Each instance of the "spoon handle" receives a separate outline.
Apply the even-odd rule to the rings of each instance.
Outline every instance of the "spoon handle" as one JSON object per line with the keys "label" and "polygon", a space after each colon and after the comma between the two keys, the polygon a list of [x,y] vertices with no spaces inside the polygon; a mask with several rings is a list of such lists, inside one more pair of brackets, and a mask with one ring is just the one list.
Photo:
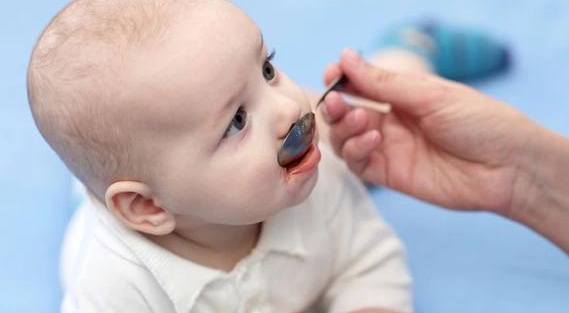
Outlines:
{"label": "spoon handle", "polygon": [[[360,107],[371,110],[381,113],[389,113],[391,110],[391,105],[385,103],[381,103],[373,101],[358,97],[350,97],[354,100],[349,102],[350,105]],[[322,95],[319,99],[316,105],[315,110],[317,110],[319,106],[324,100],[327,95],[332,91],[341,91],[344,85],[347,81],[347,77],[343,74],[335,79],[326,89]]]}
{"label": "spoon handle", "polygon": [[349,97],[350,99],[351,100],[347,103],[351,106],[359,107],[370,110],[380,113],[386,114],[391,112],[391,105],[387,103],[378,102],[358,97]]}
{"label": "spoon handle", "polygon": [[337,90],[335,91],[341,90],[343,86],[347,81],[347,77],[343,74],[342,75],[335,79],[327,88],[319,99],[317,103],[316,104],[315,111],[324,100],[327,95],[332,91]]}

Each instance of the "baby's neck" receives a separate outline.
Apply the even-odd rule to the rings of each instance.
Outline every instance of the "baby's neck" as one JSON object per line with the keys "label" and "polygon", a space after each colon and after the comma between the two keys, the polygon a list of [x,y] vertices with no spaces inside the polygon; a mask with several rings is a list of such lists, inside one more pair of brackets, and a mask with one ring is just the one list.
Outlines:
{"label": "baby's neck", "polygon": [[148,237],[150,240],[177,255],[186,259],[204,266],[230,272],[239,261],[249,255],[257,243],[260,236],[261,228],[261,223],[258,224],[244,226],[210,225],[188,229],[177,229],[169,235]]}

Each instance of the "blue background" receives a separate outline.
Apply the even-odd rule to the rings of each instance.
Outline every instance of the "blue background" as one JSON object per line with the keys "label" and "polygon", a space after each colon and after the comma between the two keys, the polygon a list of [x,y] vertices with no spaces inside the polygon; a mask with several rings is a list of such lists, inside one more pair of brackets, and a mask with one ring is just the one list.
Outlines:
{"label": "blue background", "polygon": [[[509,73],[475,84],[478,88],[495,97],[513,104],[543,125],[569,137],[569,57],[569,37],[569,2],[562,0],[491,0],[383,1],[370,0],[252,1],[235,1],[258,22],[269,45],[278,50],[276,64],[301,85],[317,90],[321,89],[321,73],[326,64],[336,60],[342,47],[349,46],[368,51],[381,31],[400,22],[424,16],[435,17],[449,23],[482,29],[508,42],[514,52],[514,67]],[[2,199],[0,237],[0,312],[57,312],[61,295],[58,279],[58,253],[64,229],[73,209],[70,192],[71,176],[43,141],[36,130],[28,110],[25,89],[25,70],[33,43],[49,19],[67,2],[60,0],[3,1],[0,13],[0,95],[0,195]],[[569,312],[569,259],[545,240],[518,225],[492,215],[444,211],[386,189],[373,189],[372,194],[385,218],[390,221],[407,245],[410,265],[415,281],[416,312],[486,312]]]}

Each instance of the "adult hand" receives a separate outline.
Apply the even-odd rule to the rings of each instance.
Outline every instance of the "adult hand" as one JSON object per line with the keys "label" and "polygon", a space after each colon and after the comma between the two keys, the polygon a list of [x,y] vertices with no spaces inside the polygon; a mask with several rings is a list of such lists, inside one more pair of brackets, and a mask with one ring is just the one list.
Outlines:
{"label": "adult hand", "polygon": [[386,102],[392,104],[392,114],[382,114],[348,106],[340,94],[334,91],[326,97],[323,112],[324,118],[330,125],[330,139],[336,153],[345,159],[350,169],[367,182],[384,185],[427,201],[451,208],[476,210],[480,209],[491,210],[506,216],[512,207],[520,205],[515,194],[527,190],[532,181],[520,171],[524,165],[528,140],[537,132],[543,131],[540,127],[509,105],[492,99],[466,86],[428,74],[399,74],[382,70],[366,62],[350,49],[342,54],[340,63],[330,66],[325,73],[326,85],[342,73],[349,77],[345,92],[380,102]]}

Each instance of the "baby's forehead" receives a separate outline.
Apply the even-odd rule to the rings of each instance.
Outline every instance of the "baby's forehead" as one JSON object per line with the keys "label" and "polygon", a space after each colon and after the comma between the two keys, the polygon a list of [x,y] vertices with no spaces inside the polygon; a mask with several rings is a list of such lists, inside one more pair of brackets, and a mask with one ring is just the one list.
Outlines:
{"label": "baby's forehead", "polygon": [[145,109],[145,115],[155,123],[188,126],[201,123],[204,118],[219,115],[220,108],[232,101],[231,97],[240,94],[243,82],[251,69],[259,65],[263,55],[263,42],[261,33],[254,23],[239,9],[228,3],[215,1],[210,5],[204,5],[188,14],[179,14],[171,19],[168,31],[160,45],[144,49],[131,55],[130,62],[134,86],[130,91],[143,102],[149,104]]}
{"label": "baby's forehead", "polygon": [[[135,60],[140,58],[139,62],[166,66],[171,65],[177,66],[176,62],[199,65],[210,62],[220,63],[225,59],[234,57],[236,63],[243,52],[248,54],[250,49],[262,49],[263,41],[260,31],[252,20],[242,11],[231,3],[220,0],[197,0],[198,5],[193,6],[189,9],[179,11],[169,16],[167,22],[168,28],[163,33],[159,41],[143,47],[134,46],[135,50],[129,55]],[[202,76],[207,76],[208,72],[194,72]]]}
{"label": "baby's forehead", "polygon": [[186,76],[182,82],[187,85],[202,85],[202,88],[210,88],[219,83],[220,78],[235,72],[241,72],[257,62],[263,51],[263,39],[260,31],[251,19],[244,14],[241,10],[229,3],[222,1],[212,1],[211,4],[202,5],[188,13],[178,15],[171,18],[168,29],[163,38],[156,44],[139,49],[135,49],[128,57],[134,70],[144,69],[138,73],[149,78],[159,79],[163,82],[175,85],[181,82],[168,75]]}
{"label": "baby's forehead", "polygon": [[177,15],[172,16],[170,33],[171,39],[176,40],[182,37],[186,37],[191,40],[188,44],[195,49],[207,50],[209,46],[215,43],[217,38],[227,41],[227,49],[232,49],[231,42],[246,41],[254,43],[259,35],[259,30],[253,21],[240,9],[227,1],[217,0],[202,3],[193,9]]}

